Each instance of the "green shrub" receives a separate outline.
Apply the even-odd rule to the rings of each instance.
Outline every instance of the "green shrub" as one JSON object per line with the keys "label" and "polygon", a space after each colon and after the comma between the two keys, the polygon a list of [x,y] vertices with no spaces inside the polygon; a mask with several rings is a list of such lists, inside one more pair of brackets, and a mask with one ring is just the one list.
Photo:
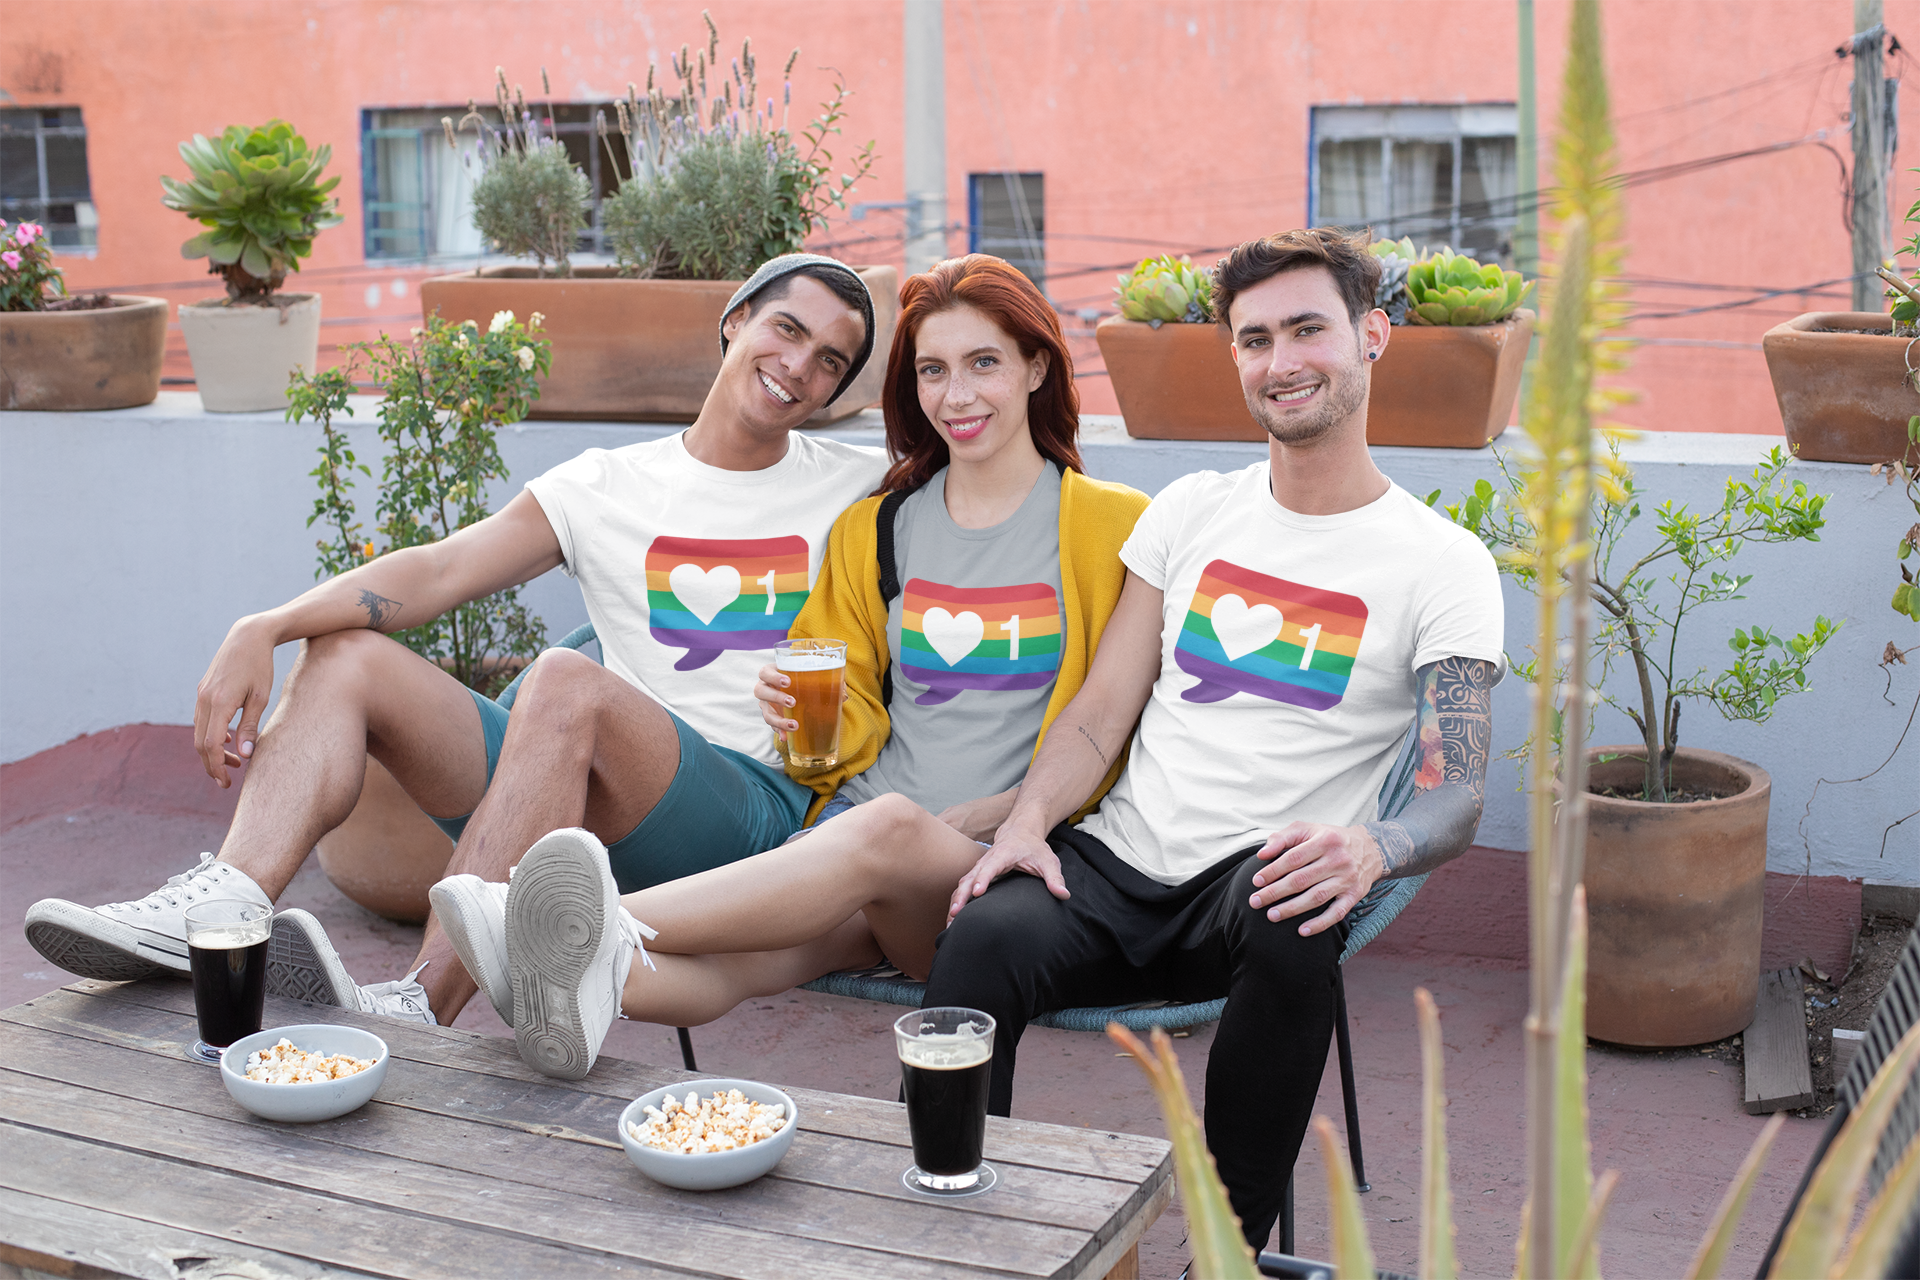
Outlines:
{"label": "green shrub", "polygon": [[336,200],[327,197],[341,179],[318,180],[332,153],[328,145],[311,151],[289,123],[276,119],[254,129],[232,125],[213,141],[200,134],[178,148],[192,175],[188,183],[163,175],[164,206],[184,213],[209,229],[182,245],[184,258],[210,258],[210,273],[223,276],[230,301],[262,302],[283,284],[287,272],[299,270],[299,259],[309,255],[316,232],[340,222]]}

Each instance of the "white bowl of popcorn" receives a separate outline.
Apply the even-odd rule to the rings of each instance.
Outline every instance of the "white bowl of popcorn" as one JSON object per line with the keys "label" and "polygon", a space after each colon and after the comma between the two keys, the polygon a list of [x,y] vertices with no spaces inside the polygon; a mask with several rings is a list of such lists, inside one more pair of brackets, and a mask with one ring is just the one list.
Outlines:
{"label": "white bowl of popcorn", "polygon": [[745,1184],[771,1171],[785,1155],[797,1130],[797,1110],[791,1098],[773,1086],[739,1079],[700,1079],[656,1090],[637,1098],[621,1113],[617,1134],[629,1158],[642,1173],[665,1185],[688,1190],[712,1190]]}
{"label": "white bowl of popcorn", "polygon": [[341,1025],[311,1024],[269,1029],[238,1040],[222,1054],[221,1075],[229,1094],[245,1109],[268,1120],[307,1123],[335,1118],[357,1109],[370,1100],[383,1081],[389,1064],[389,1048],[380,1037],[359,1028]]}

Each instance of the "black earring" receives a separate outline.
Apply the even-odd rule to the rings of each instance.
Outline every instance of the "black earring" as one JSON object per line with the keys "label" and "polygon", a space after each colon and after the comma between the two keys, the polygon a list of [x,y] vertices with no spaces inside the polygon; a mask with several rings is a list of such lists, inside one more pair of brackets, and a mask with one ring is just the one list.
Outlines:
{"label": "black earring", "polygon": [[1367,358],[1370,360],[1377,360],[1379,352],[1375,351],[1369,351]]}

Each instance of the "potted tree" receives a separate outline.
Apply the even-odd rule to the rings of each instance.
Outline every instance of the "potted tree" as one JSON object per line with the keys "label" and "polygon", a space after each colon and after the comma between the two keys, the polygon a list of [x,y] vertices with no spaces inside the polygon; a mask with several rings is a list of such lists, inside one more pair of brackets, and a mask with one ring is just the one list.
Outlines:
{"label": "potted tree", "polygon": [[[1533,313],[1519,307],[1533,286],[1517,273],[1442,249],[1424,258],[1405,239],[1371,246],[1384,267],[1375,300],[1394,324],[1391,340],[1371,371],[1367,439],[1373,445],[1481,448],[1504,431],[1513,409],[1532,331]],[[1095,331],[1130,435],[1140,438],[1265,440],[1264,432],[1248,415],[1222,327],[1206,324],[1210,278],[1183,258],[1146,258],[1115,288],[1120,314],[1102,320]],[[1167,304],[1176,293],[1190,299],[1177,308]]]}
{"label": "potted tree", "polygon": [[[295,371],[288,394],[288,421],[317,420],[322,430],[317,497],[307,524],[320,524],[316,578],[344,572],[388,551],[438,541],[488,515],[486,488],[509,475],[497,449],[497,428],[524,418],[551,363],[537,313],[525,324],[503,311],[484,329],[472,322],[451,324],[434,316],[405,343],[389,335],[349,347],[350,365],[317,374]],[[429,913],[427,889],[443,875],[451,846],[447,836],[424,815],[381,765],[369,757],[360,801],[346,822],[323,837],[318,847],[322,869],[344,894],[385,917],[418,923]],[[495,696],[544,645],[545,624],[525,609],[513,587],[393,636],[484,696]],[[362,357],[384,392],[378,410],[378,435],[384,447],[374,536],[364,533],[351,496],[353,473],[372,474],[356,457],[336,416],[351,415],[354,367]]]}
{"label": "potted tree", "polygon": [[227,296],[180,305],[179,316],[203,404],[209,412],[246,412],[285,407],[290,372],[316,368],[321,306],[319,294],[279,292],[289,271],[299,271],[299,260],[309,255],[316,232],[341,221],[330,193],[340,180],[319,178],[330,158],[330,146],[312,150],[287,121],[275,119],[257,128],[230,126],[215,140],[198,135],[178,148],[192,175],[187,183],[163,175],[164,206],[181,212],[208,228],[182,245],[183,257],[209,259],[209,273],[223,277]]}
{"label": "potted tree", "polygon": [[[787,126],[784,104],[761,100],[751,42],[723,69],[717,32],[709,18],[707,48],[672,57],[673,93],[657,86],[651,68],[644,96],[634,85],[598,132],[616,171],[629,175],[603,207],[603,226],[616,264],[574,268],[567,260],[578,229],[586,224],[587,183],[501,74],[496,84],[497,129],[473,110],[456,127],[445,120],[450,141],[469,129],[480,135],[474,218],[483,235],[503,252],[534,259],[534,266],[503,266],[429,280],[420,289],[424,312],[478,320],[500,309],[539,310],[550,317],[554,373],[533,413],[536,417],[692,420],[720,367],[716,334],[726,303],[741,281],[765,259],[800,249],[873,165],[871,143],[854,157],[850,172],[835,178],[828,143],[840,130],[850,92],[841,81],[816,118],[796,133]],[[897,311],[898,274],[891,266],[857,268],[874,295],[877,350],[890,344]],[[879,399],[885,368],[875,365],[811,421],[817,425],[850,415]]]}
{"label": "potted tree", "polygon": [[[1641,1046],[1684,1046],[1723,1038],[1744,1029],[1753,1016],[1758,990],[1770,778],[1760,766],[1725,754],[1678,746],[1682,705],[1690,699],[1706,702],[1730,720],[1764,722],[1782,697],[1807,688],[1806,667],[1838,627],[1819,615],[1807,632],[1783,638],[1765,626],[1736,627],[1728,642],[1734,661],[1720,672],[1682,670],[1677,646],[1687,617],[1704,606],[1738,600],[1751,575],[1736,575],[1730,564],[1744,546],[1818,540],[1825,498],[1780,477],[1792,459],[1776,447],[1745,480],[1729,477],[1719,509],[1700,513],[1666,502],[1653,512],[1657,529],[1651,546],[1629,560],[1621,547],[1643,508],[1632,476],[1612,450],[1593,507],[1588,592],[1597,622],[1589,647],[1599,669],[1596,698],[1627,716],[1641,736],[1636,744],[1589,748],[1585,881],[1592,926],[1592,953],[1587,985],[1590,1034],[1605,1040]],[[1524,472],[1497,454],[1501,484],[1483,480],[1447,513],[1483,539],[1517,581],[1538,595],[1542,584],[1526,553],[1541,537],[1537,511],[1522,502]],[[1513,667],[1524,679],[1558,683],[1558,673],[1538,655]],[[1623,694],[1609,679],[1620,665],[1630,671]]]}
{"label": "potted tree", "polygon": [[167,306],[161,298],[99,293],[69,298],[42,225],[23,221],[12,225],[0,220],[0,409],[69,411],[123,408],[151,403],[158,394],[165,341]]}

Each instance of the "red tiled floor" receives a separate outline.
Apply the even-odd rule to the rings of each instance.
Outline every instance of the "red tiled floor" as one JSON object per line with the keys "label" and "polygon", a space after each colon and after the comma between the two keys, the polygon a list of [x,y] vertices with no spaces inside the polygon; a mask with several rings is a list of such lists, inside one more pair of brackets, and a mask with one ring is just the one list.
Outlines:
{"label": "red tiled floor", "polygon": [[[1410,1271],[1417,1265],[1419,1081],[1412,992],[1425,985],[1440,1004],[1448,1049],[1449,1132],[1460,1260],[1466,1274],[1508,1274],[1524,1186],[1521,1108],[1525,975],[1506,944],[1468,942],[1512,935],[1521,895],[1466,889],[1461,870],[1452,891],[1441,878],[1376,945],[1354,958],[1347,975],[1368,1172],[1374,1189],[1363,1200],[1380,1264]],[[138,896],[219,844],[233,801],[201,775],[184,727],[134,726],[81,739],[0,769],[0,917],[17,923],[32,900],[52,894],[94,903]],[[1762,1122],[1741,1112],[1738,1070],[1706,1057],[1596,1049],[1589,1057],[1595,1164],[1624,1174],[1602,1237],[1606,1271],[1614,1277],[1666,1277],[1682,1272],[1731,1175]],[[887,1030],[897,1009],[801,992],[744,1006],[694,1035],[702,1069],[882,1098],[894,1097],[897,1077]],[[1016,1114],[1057,1123],[1159,1135],[1161,1124],[1138,1072],[1100,1037],[1034,1028],[1023,1041]],[[397,976],[417,945],[418,929],[379,920],[338,895],[310,859],[282,901],[320,916],[352,970],[365,981]],[[1790,1119],[1754,1197],[1725,1274],[1751,1274],[1819,1133],[1819,1123]],[[33,952],[16,924],[0,930],[0,1008],[57,987],[66,979]],[[1321,1160],[1310,1144],[1298,1167],[1299,1249],[1327,1256]],[[622,1022],[609,1035],[608,1054],[671,1065],[679,1058],[671,1030]],[[1142,1253],[1143,1276],[1172,1278],[1186,1261],[1177,1209],[1150,1231]],[[1211,1028],[1176,1043],[1199,1105]],[[477,999],[457,1025],[505,1034],[491,1009]],[[1339,1075],[1331,1069],[1320,1091],[1320,1110],[1340,1121]],[[1497,851],[1486,851],[1483,866],[1501,865]]]}

